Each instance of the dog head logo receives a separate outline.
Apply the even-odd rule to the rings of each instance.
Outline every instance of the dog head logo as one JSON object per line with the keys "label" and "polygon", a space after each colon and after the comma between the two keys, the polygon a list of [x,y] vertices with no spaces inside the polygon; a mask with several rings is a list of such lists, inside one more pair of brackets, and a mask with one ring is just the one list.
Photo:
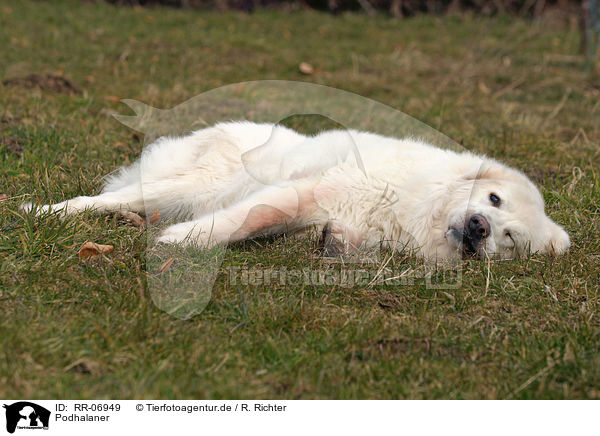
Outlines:
{"label": "dog head logo", "polygon": [[16,429],[48,429],[50,416],[51,412],[43,407],[31,402],[22,401],[8,405],[4,405],[6,416],[6,428],[9,433],[14,433]]}

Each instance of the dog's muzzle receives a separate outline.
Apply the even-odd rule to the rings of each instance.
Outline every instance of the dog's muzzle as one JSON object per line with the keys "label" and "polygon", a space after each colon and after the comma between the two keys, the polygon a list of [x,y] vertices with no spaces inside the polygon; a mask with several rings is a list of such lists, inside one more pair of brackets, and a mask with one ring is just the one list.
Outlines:
{"label": "dog's muzzle", "polygon": [[466,219],[462,227],[450,226],[445,235],[446,239],[453,245],[461,250],[465,258],[477,255],[481,255],[481,248],[485,239],[489,236],[491,232],[488,220],[480,214],[473,214]]}
{"label": "dog's muzzle", "polygon": [[489,236],[490,232],[490,225],[486,218],[479,214],[473,214],[466,220],[463,235],[463,249],[468,254],[476,254],[483,240]]}

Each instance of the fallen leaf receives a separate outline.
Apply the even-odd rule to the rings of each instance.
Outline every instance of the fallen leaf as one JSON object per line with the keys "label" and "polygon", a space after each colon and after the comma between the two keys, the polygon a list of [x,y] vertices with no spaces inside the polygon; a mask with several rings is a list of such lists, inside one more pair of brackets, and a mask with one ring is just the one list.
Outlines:
{"label": "fallen leaf", "polygon": [[139,227],[141,228],[145,227],[146,223],[144,219],[139,215],[133,212],[127,211],[121,211],[118,213],[118,217],[135,226],[135,227]]}
{"label": "fallen leaf", "polygon": [[174,257],[173,259],[172,257],[163,262],[159,269],[159,273],[161,274],[169,270],[172,265],[174,261]]}
{"label": "fallen leaf", "polygon": [[114,246],[108,245],[97,244],[93,242],[87,241],[89,242],[84,243],[80,249],[78,253],[80,259],[86,259],[98,257],[98,256],[110,253],[114,250]]}
{"label": "fallen leaf", "polygon": [[310,64],[305,62],[301,62],[299,66],[299,70],[302,74],[311,75],[314,73],[314,67]]}
{"label": "fallen leaf", "polygon": [[120,97],[116,96],[105,96],[105,99],[111,102],[119,102],[121,101]]}
{"label": "fallen leaf", "polygon": [[152,215],[149,221],[151,225],[153,225],[159,222],[160,218],[160,213],[159,209],[156,209]]}

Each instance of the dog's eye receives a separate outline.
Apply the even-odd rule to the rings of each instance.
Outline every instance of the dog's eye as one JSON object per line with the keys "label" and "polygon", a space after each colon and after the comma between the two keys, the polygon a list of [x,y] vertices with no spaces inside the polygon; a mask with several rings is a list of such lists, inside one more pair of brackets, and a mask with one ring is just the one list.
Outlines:
{"label": "dog's eye", "polygon": [[504,236],[509,238],[512,239],[512,237],[511,233],[507,230],[504,232]]}
{"label": "dog's eye", "polygon": [[500,206],[501,200],[495,193],[490,193],[489,198],[492,203],[493,206],[498,207]]}

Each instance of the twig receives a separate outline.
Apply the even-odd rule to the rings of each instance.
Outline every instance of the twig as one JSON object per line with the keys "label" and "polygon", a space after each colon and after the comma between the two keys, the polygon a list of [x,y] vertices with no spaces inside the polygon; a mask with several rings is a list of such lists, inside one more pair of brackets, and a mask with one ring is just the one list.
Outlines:
{"label": "twig", "polygon": [[491,271],[491,259],[486,250],[485,255],[486,253],[487,263],[487,271],[486,284],[485,291],[484,295],[487,296],[489,288]]}
{"label": "twig", "polygon": [[511,399],[512,398],[517,394],[526,388],[537,379],[542,376],[555,366],[555,362],[551,362],[551,363],[534,375],[532,376],[521,385],[507,397],[507,399]]}
{"label": "twig", "polygon": [[524,81],[524,77],[515,81],[501,89],[492,95],[492,99],[496,99],[506,93],[516,88],[521,85]]}
{"label": "twig", "polygon": [[567,88],[567,89],[561,100],[558,104],[549,115],[546,119],[545,122],[547,122],[553,119],[560,111],[564,106],[566,102],[572,91],[571,88]]}

